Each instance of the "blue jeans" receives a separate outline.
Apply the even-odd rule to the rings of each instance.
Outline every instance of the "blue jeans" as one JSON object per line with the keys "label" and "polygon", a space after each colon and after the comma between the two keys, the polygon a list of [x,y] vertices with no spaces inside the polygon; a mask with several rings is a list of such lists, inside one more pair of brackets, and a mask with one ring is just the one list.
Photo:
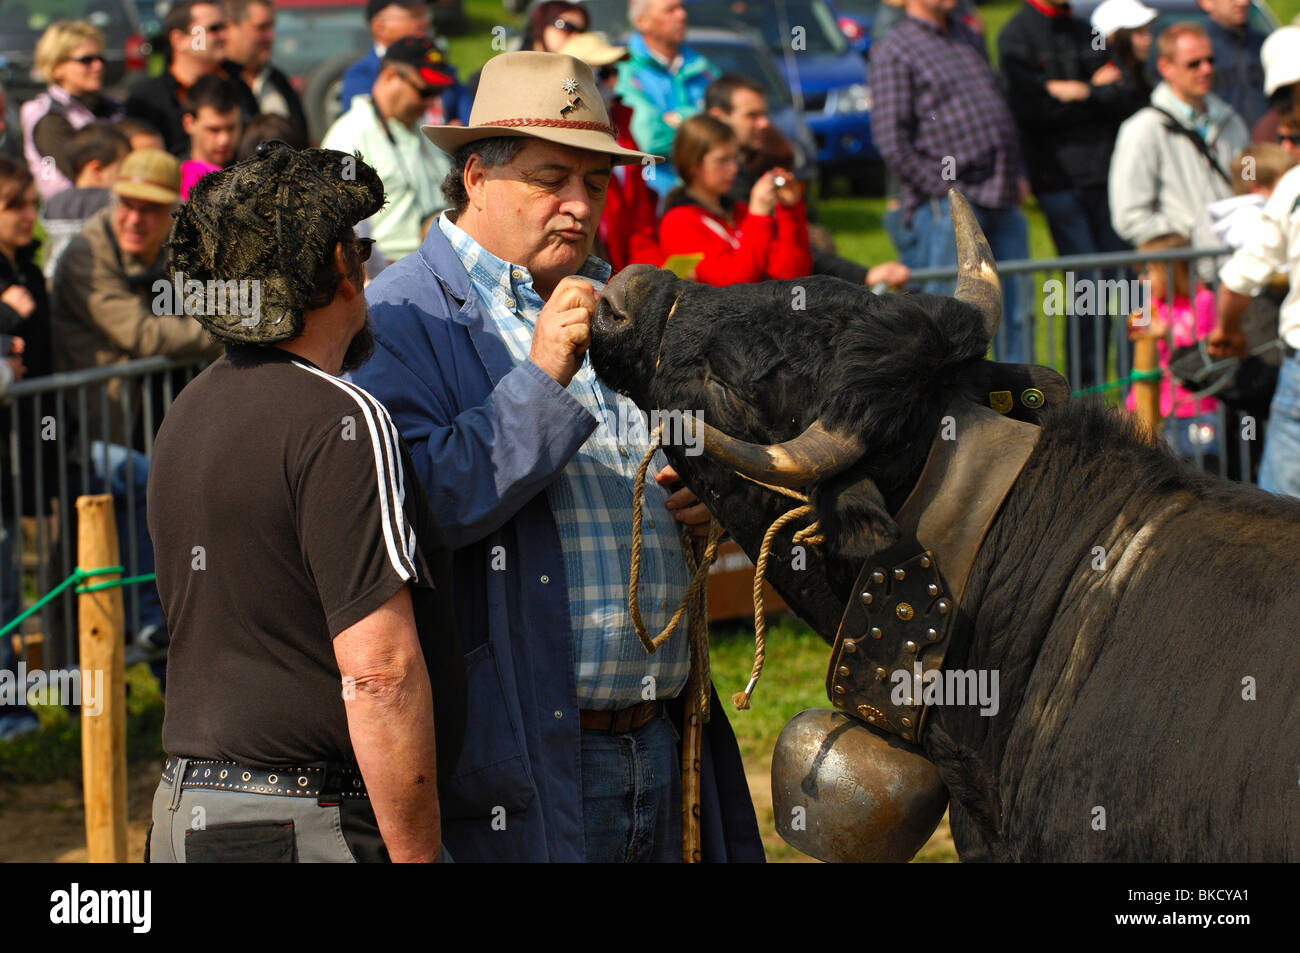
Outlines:
{"label": "blue jeans", "polygon": [[1281,365],[1277,386],[1272,402],[1258,480],[1260,488],[1275,493],[1300,497],[1300,353],[1287,357]]}
{"label": "blue jeans", "polygon": [[[894,240],[902,255],[903,246],[907,246],[915,264],[903,260],[910,268],[953,267],[957,260],[955,237],[946,197],[922,202],[914,212],[909,226],[897,225],[898,237]],[[1030,363],[1033,359],[1033,322],[1026,314],[1033,301],[1028,275],[1002,276],[1003,317],[994,345],[995,354],[999,360],[1015,363]],[[999,209],[970,203],[997,262],[1029,258],[1027,221],[1018,207]],[[950,281],[927,281],[923,289],[926,293],[951,296],[956,285]]]}
{"label": "blue jeans", "polygon": [[[1037,201],[1046,219],[1058,254],[1065,256],[1124,251],[1129,247],[1114,231],[1110,221],[1107,188],[1101,187],[1037,193]],[[1067,361],[1074,383],[1083,386],[1101,383],[1105,370],[1105,355],[1109,346],[1110,319],[1107,308],[1099,307],[1097,315],[1078,315],[1074,316],[1079,338],[1077,349],[1073,334],[1066,333]],[[1077,273],[1076,282],[1095,281],[1103,277],[1102,271],[1086,270]],[[1098,352],[1096,325],[1101,325],[1101,348]]]}
{"label": "blue jeans", "polygon": [[592,863],[681,862],[681,782],[676,731],[667,717],[660,716],[624,735],[590,730],[581,731],[582,782],[586,861]]}
{"label": "blue jeans", "polygon": [[[124,575],[153,573],[155,567],[153,546],[148,531],[146,512],[146,495],[149,466],[148,458],[141,453],[116,444],[92,441],[90,445],[92,488],[86,492],[109,493],[113,496],[121,563],[126,569]],[[123,592],[127,628],[132,629],[130,589],[136,590],[139,601],[139,630],[151,625],[163,626],[164,622],[156,584],[150,582],[137,584]],[[133,480],[134,520],[128,508],[128,465]],[[137,560],[133,567],[130,562],[130,540],[133,536],[135,541]]]}

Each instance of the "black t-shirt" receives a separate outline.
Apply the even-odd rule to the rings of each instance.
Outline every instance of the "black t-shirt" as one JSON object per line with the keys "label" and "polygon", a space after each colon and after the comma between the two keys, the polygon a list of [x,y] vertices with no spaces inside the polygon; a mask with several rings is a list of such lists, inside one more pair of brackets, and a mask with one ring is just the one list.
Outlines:
{"label": "black t-shirt", "polygon": [[419,635],[434,692],[439,775],[446,778],[459,751],[464,722],[464,669],[450,602],[450,556],[396,428],[380,402],[361,389],[277,348],[240,347],[214,363],[185,388],[166,415],[156,438],[148,485],[148,522],[156,553],[157,583],[170,636],[163,746],[170,755],[233,761],[268,768],[354,760],[332,638],[371,613],[410,582]]}

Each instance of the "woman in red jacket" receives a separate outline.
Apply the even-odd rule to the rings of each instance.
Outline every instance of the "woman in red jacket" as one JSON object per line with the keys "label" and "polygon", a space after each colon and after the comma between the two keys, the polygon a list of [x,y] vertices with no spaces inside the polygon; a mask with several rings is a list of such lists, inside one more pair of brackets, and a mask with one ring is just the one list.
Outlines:
{"label": "woman in red jacket", "polygon": [[812,267],[805,208],[799,196],[792,173],[776,167],[763,175],[753,186],[748,203],[732,202],[726,196],[738,171],[738,141],[729,126],[712,116],[697,115],[681,123],[673,142],[672,160],[684,183],[668,194],[660,227],[660,246],[665,256],[703,254],[693,273],[699,282],[719,286],[770,279],[791,279],[810,275]]}

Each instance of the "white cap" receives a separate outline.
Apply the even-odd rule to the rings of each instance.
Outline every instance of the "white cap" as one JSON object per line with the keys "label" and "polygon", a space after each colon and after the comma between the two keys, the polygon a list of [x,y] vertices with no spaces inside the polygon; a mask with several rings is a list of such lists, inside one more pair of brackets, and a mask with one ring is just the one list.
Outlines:
{"label": "white cap", "polygon": [[1137,0],[1104,0],[1092,13],[1090,22],[1099,35],[1107,37],[1121,29],[1135,29],[1148,25],[1157,18],[1157,11]]}
{"label": "white cap", "polygon": [[1300,81],[1300,26],[1284,26],[1277,29],[1265,39],[1260,54],[1265,73],[1264,91],[1268,97],[1281,87]]}

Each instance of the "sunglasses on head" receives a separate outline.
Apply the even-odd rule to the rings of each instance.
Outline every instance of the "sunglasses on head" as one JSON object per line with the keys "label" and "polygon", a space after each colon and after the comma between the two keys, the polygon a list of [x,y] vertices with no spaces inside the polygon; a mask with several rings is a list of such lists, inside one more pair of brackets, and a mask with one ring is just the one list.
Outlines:
{"label": "sunglasses on head", "polygon": [[565,32],[578,33],[586,32],[587,27],[561,17],[555,20],[551,25],[554,28]]}
{"label": "sunglasses on head", "polygon": [[68,58],[67,62],[75,62],[85,66],[90,66],[96,63],[102,64],[106,61],[102,54],[96,53],[78,57],[72,57]]}

